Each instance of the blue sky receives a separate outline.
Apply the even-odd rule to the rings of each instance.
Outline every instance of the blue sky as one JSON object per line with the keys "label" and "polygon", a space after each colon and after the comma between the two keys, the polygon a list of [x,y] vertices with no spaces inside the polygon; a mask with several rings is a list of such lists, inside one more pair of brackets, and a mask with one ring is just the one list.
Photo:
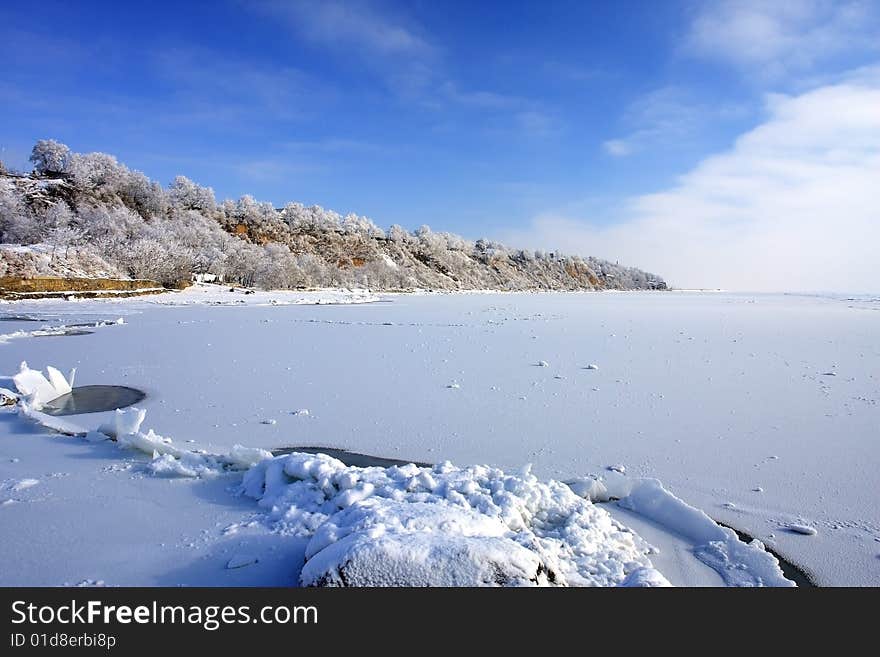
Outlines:
{"label": "blue sky", "polygon": [[[104,151],[165,184],[180,173],[214,188],[220,198],[249,194],[279,204],[292,200],[369,215],[380,225],[429,226],[471,237],[491,236],[528,246],[562,247],[651,267],[670,267],[656,252],[677,249],[665,244],[633,251],[630,237],[613,235],[628,227],[638,237],[640,221],[664,221],[654,204],[677,194],[677,208],[692,211],[696,202],[687,181],[720,158],[739,158],[738,176],[748,172],[738,145],[751,134],[790,116],[813,124],[798,112],[818,91],[855,85],[869,94],[856,100],[870,104],[877,81],[880,6],[876,2],[801,0],[782,2],[619,1],[615,2],[304,2],[219,0],[201,3],[40,2],[0,6],[0,159],[22,167],[35,139],[52,137],[79,151]],[[695,259],[678,279],[697,283]],[[729,221],[715,199],[713,227]],[[809,144],[826,154],[836,143]],[[874,150],[863,154],[870,174]],[[752,226],[756,216],[738,218]]]}

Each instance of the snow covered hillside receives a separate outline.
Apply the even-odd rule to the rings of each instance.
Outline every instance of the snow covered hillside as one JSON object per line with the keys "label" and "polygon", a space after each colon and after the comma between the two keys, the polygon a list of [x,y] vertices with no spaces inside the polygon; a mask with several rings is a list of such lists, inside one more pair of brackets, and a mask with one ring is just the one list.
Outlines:
{"label": "snow covered hillside", "polygon": [[[0,417],[0,522],[4,584],[314,584],[401,583],[401,572],[414,583],[789,585],[764,545],[796,564],[819,584],[879,584],[880,518],[871,494],[880,484],[874,439],[880,423],[876,301],[813,297],[686,294],[365,295],[346,292],[246,294],[203,285],[191,291],[128,300],[18,302],[2,305],[10,339],[0,346],[0,372],[14,376],[24,359],[33,368],[77,369],[76,386],[116,383],[147,392],[135,410],[55,417],[25,398]],[[438,465],[354,468],[330,457],[296,452],[271,458],[268,449],[320,446]],[[90,334],[44,336],[40,331],[90,323]],[[0,383],[14,397],[23,392],[10,377]],[[758,539],[746,543],[715,520]],[[81,437],[63,437],[34,422],[38,421]],[[46,378],[61,391],[66,374]]]}
{"label": "snow covered hillside", "polygon": [[[29,245],[44,242],[51,245],[53,268],[61,270],[108,267],[125,277],[155,280],[170,286],[195,274],[207,274],[250,287],[277,288],[342,286],[390,290],[395,289],[666,289],[660,277],[601,259],[509,248],[487,240],[470,241],[450,233],[436,233],[424,225],[412,233],[395,224],[386,232],[366,217],[351,213],[345,216],[321,207],[290,203],[279,209],[249,196],[217,203],[213,191],[179,175],[166,189],[104,153],[73,154],[66,146],[50,139],[37,142],[31,158],[36,170],[28,176],[0,173],[0,242]],[[34,269],[16,250],[0,250],[0,270]]]}
{"label": "snow covered hillside", "polygon": [[113,278],[122,277],[122,273],[90,250],[77,248],[61,249],[49,244],[33,244],[28,246],[0,244],[0,277],[14,277],[25,278],[42,277],[81,278]]}

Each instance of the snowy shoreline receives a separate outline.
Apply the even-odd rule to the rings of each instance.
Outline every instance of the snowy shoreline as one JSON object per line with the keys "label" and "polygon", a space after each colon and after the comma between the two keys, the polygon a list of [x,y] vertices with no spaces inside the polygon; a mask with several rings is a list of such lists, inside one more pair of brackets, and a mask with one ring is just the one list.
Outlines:
{"label": "snowy shoreline", "polygon": [[537,481],[527,465],[517,476],[484,465],[460,469],[447,462],[433,466],[350,467],[327,454],[295,452],[281,456],[237,445],[227,454],[209,454],[182,449],[153,431],[141,432],[146,412],[135,407],[116,411],[114,424],[91,429],[41,413],[41,407],[56,396],[71,393],[71,384],[56,368],[48,367],[48,378],[24,364],[13,378],[20,396],[16,406],[20,415],[50,430],[96,443],[113,439],[121,449],[135,449],[151,456],[146,468],[156,476],[215,477],[231,471],[244,470],[240,493],[257,501],[270,527],[309,538],[300,582],[304,585],[478,586],[482,585],[669,586],[668,582],[647,557],[656,550],[592,503],[614,499],[619,506],[644,516],[695,542],[696,558],[717,571],[729,586],[793,586],[760,541],[740,542],[736,534],[672,495],[655,479],[633,479],[615,470],[600,478],[583,478],[569,483]]}

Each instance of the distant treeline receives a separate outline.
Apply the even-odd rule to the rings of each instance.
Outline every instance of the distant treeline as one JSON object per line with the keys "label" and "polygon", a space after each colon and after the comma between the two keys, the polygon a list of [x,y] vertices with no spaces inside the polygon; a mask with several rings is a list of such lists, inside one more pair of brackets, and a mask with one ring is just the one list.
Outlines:
{"label": "distant treeline", "polygon": [[270,288],[343,286],[390,290],[410,288],[527,290],[532,289],[665,289],[665,283],[657,276],[595,258],[512,249],[488,240],[468,241],[454,234],[434,232],[425,225],[411,233],[396,225],[385,232],[366,217],[353,214],[344,216],[321,207],[290,203],[280,209],[249,196],[217,203],[213,191],[179,175],[167,188],[118,162],[113,156],[102,153],[78,154],[56,141],[44,140],[37,142],[30,157],[35,169],[29,174],[9,173],[0,162],[0,242],[25,245],[48,244],[54,260],[75,258],[121,276],[156,280],[169,285],[197,274],[213,274],[227,282]]}

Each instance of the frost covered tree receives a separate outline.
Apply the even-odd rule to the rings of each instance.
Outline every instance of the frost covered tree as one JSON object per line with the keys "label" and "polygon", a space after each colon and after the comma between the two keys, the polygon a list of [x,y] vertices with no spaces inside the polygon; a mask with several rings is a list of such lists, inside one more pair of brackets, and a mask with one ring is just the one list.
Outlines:
{"label": "frost covered tree", "polygon": [[197,184],[185,176],[179,175],[174,180],[169,187],[168,194],[171,203],[176,207],[187,210],[196,210],[213,212],[217,207],[214,191],[211,187],[204,187]]}
{"label": "frost covered tree", "polygon": [[324,286],[328,285],[328,266],[323,259],[312,253],[306,253],[295,256],[295,262],[303,277],[303,286]]}
{"label": "frost covered tree", "polygon": [[127,177],[128,169],[118,163],[115,157],[102,153],[90,153],[86,154],[74,154],[69,157],[64,168],[64,173],[69,176],[75,185],[85,191],[110,193],[114,192]]}
{"label": "frost covered tree", "polygon": [[297,232],[315,233],[341,231],[342,217],[336,212],[327,210],[317,205],[306,207],[298,203],[289,203],[282,211],[280,217],[283,222],[287,224],[290,229]]}
{"label": "frost covered tree", "polygon": [[245,286],[254,286],[256,279],[257,271],[260,266],[260,259],[262,254],[259,248],[241,240],[235,240],[230,244],[226,254],[225,267],[223,274],[225,280],[238,283]]}
{"label": "frost covered tree", "polygon": [[304,277],[297,266],[288,247],[281,244],[271,243],[262,247],[263,253],[255,272],[255,282],[261,287],[268,289],[275,289],[290,288],[304,283]]}
{"label": "frost covered tree", "polygon": [[368,218],[364,216],[360,216],[354,213],[348,213],[342,220],[340,226],[343,232],[347,234],[363,235],[368,237],[377,238],[385,238],[385,232],[377,226]]}
{"label": "frost covered tree", "polygon": [[122,175],[118,184],[117,193],[125,205],[132,208],[145,218],[160,216],[164,214],[167,208],[167,196],[159,183],[151,180],[140,171],[129,171],[126,175]]}
{"label": "frost covered tree", "polygon": [[31,244],[38,242],[42,239],[42,227],[39,220],[30,211],[19,198],[9,193],[0,186],[0,243]]}
{"label": "frost covered tree", "polygon": [[398,244],[403,244],[414,240],[413,235],[408,231],[396,224],[391,226],[388,232],[388,238],[392,241]]}
{"label": "frost covered tree", "polygon": [[33,148],[29,160],[33,164],[36,172],[43,175],[50,174],[59,174],[65,171],[65,168],[71,155],[70,149],[66,145],[51,139],[46,140],[39,140]]}
{"label": "frost covered tree", "polygon": [[[0,240],[25,244],[49,242],[57,259],[87,256],[126,276],[145,277],[172,284],[193,274],[212,273],[244,286],[285,287],[346,285],[393,289],[417,287],[444,289],[503,289],[656,288],[664,285],[656,276],[607,261],[516,250],[483,239],[474,243],[447,232],[436,233],[425,225],[412,232],[394,224],[386,234],[368,218],[352,212],[344,216],[315,204],[288,203],[281,211],[248,195],[218,204],[213,191],[179,175],[165,190],[141,172],[131,170],[105,153],[72,154],[63,144],[45,139],[33,148],[34,175],[0,178]],[[60,174],[64,181],[47,183],[42,176]]]}

